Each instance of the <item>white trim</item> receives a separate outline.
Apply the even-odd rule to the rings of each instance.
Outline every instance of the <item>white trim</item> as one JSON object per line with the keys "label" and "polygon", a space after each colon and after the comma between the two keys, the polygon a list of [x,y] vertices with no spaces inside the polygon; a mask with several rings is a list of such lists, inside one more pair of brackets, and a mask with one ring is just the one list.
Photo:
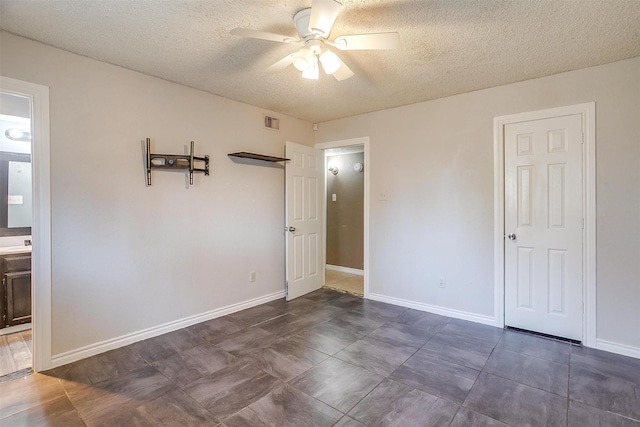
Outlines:
{"label": "white trim", "polygon": [[597,346],[597,324],[596,320],[597,310],[596,242],[596,158],[596,117],[595,102],[584,104],[583,113],[583,136],[584,140],[583,155],[583,209],[585,220],[583,235],[583,298],[584,303],[583,324],[583,345],[588,347]]}
{"label": "white trim", "polygon": [[600,339],[596,339],[596,343],[595,347],[601,350],[619,354],[640,359],[640,348],[636,347]]}
{"label": "white trim", "polygon": [[[370,141],[368,136],[355,138],[328,142],[315,144],[314,147],[321,150],[355,145],[363,145],[364,149],[364,298],[369,298],[369,238],[370,192]],[[326,215],[323,215],[323,242],[325,250],[323,262],[326,264]],[[327,204],[325,191],[323,202],[323,208],[325,213]],[[325,171],[325,189],[326,187],[326,179],[327,165],[325,164],[324,173]],[[322,276],[323,284],[325,281],[324,270]]]}
{"label": "white trim", "polygon": [[327,264],[326,263],[325,268],[329,270],[336,271],[344,273],[357,275],[362,276],[364,276],[364,270],[362,269],[358,269],[347,267]]}
{"label": "white trim", "polygon": [[585,223],[583,234],[583,322],[582,344],[588,347],[596,347],[596,200],[595,137],[595,102],[504,116],[494,118],[494,314],[497,323],[504,327],[504,200],[504,126],[508,124],[578,114],[582,115],[583,137],[583,212]]}
{"label": "white trim", "polygon": [[323,150],[331,148],[337,148],[347,146],[364,145],[366,150],[369,140],[369,136],[361,137],[347,139],[314,144],[314,148]]}
{"label": "white trim", "polygon": [[443,307],[392,297],[372,293],[368,297],[373,300],[423,311],[453,318],[465,320],[487,325],[502,328],[497,323],[493,317]]}
{"label": "white trim", "polygon": [[24,331],[29,330],[33,327],[31,323],[25,323],[27,324],[22,324],[14,326],[12,326],[0,329],[0,336]]}
{"label": "white trim", "polygon": [[196,324],[230,314],[284,297],[284,291],[279,291],[274,293],[239,303],[206,312],[142,330],[93,344],[52,356],[52,367],[57,367],[70,363],[111,350],[119,348],[146,339],[151,338]]}
{"label": "white trim", "polygon": [[50,165],[49,100],[49,87],[0,76],[0,87],[2,91],[30,98],[31,102],[32,159],[33,207],[32,237],[33,241],[32,254],[32,312],[33,334],[33,371],[47,370],[51,365],[51,218]]}

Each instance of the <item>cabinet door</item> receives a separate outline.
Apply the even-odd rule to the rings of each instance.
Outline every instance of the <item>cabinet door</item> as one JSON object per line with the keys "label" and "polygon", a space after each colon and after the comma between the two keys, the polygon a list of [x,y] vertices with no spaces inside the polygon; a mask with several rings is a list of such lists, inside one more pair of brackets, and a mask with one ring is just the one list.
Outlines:
{"label": "cabinet door", "polygon": [[4,276],[4,281],[6,285],[6,296],[7,300],[6,313],[6,326],[12,326],[31,322],[31,271],[23,271],[21,272],[6,273]]}

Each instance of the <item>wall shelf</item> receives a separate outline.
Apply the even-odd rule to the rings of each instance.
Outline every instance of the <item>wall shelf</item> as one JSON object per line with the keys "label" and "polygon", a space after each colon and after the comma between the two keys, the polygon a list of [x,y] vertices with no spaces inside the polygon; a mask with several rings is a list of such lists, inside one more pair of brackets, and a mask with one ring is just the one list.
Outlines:
{"label": "wall shelf", "polygon": [[259,154],[246,152],[237,152],[235,153],[231,153],[227,155],[230,157],[243,158],[263,161],[276,163],[290,160],[291,159],[281,157],[277,157]]}

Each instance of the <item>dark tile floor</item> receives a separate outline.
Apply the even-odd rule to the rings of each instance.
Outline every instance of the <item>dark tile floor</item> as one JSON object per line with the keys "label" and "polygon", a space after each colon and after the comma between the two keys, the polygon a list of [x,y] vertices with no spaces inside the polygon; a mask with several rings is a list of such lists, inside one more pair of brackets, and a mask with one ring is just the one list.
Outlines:
{"label": "dark tile floor", "polygon": [[0,426],[275,426],[619,426],[640,427],[640,360],[368,300],[328,290],[321,290],[290,302],[279,300],[102,354],[42,373],[0,383]]}

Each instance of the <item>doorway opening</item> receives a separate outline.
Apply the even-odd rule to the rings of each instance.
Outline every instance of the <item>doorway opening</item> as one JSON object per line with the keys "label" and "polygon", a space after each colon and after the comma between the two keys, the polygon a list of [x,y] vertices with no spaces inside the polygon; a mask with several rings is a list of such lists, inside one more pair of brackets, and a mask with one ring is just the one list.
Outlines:
{"label": "doorway opening", "polygon": [[326,242],[325,287],[361,296],[364,296],[364,145],[354,145],[343,147],[324,149],[325,168],[326,208]]}
{"label": "doorway opening", "polygon": [[0,377],[24,375],[32,371],[40,371],[51,367],[51,242],[50,187],[49,104],[47,87],[0,76],[0,211],[0,272],[3,284],[0,297]]}
{"label": "doorway opening", "polygon": [[324,256],[323,286],[367,298],[369,293],[369,253],[368,249],[369,209],[369,173],[368,160],[369,137],[362,137],[318,144],[314,147],[324,151],[325,195],[324,199],[323,234],[325,251]]}
{"label": "doorway opening", "polygon": [[0,290],[0,377],[30,372],[33,365],[31,319],[31,233],[32,217],[31,106],[31,100],[27,97],[2,91],[0,95],[0,271],[2,278],[2,286]]}

